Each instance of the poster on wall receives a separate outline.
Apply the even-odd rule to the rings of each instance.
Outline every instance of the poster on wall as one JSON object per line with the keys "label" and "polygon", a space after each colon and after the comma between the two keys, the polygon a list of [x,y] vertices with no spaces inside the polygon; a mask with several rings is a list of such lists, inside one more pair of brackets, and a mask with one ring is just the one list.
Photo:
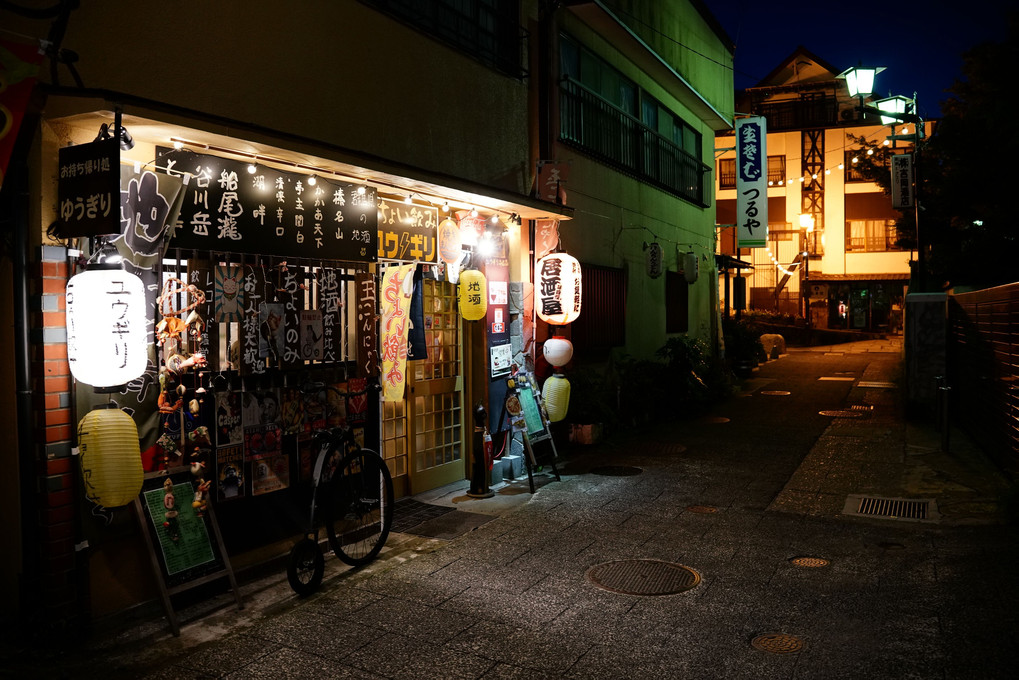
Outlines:
{"label": "poster on wall", "polygon": [[367,262],[375,262],[378,254],[378,211],[375,191],[372,187],[333,182],[319,175],[312,184],[308,174],[283,172],[263,165],[255,166],[255,173],[249,173],[247,163],[185,150],[157,146],[157,153],[168,174],[188,178],[187,196],[173,236],[173,244],[178,247],[210,251],[257,254],[272,253],[277,256]]}
{"label": "poster on wall", "polygon": [[234,445],[239,445],[243,443],[243,428],[240,393],[232,391],[220,391],[215,393],[216,431],[216,443],[218,447],[222,447]]}
{"label": "poster on wall", "polygon": [[357,375],[364,377],[374,377],[378,375],[379,369],[377,342],[377,326],[378,318],[376,300],[376,282],[373,274],[358,272],[355,277],[355,293],[357,301],[356,334]]}
{"label": "poster on wall", "polygon": [[264,458],[280,454],[281,450],[280,409],[280,398],[278,389],[269,389],[256,392],[245,392],[241,393],[245,457],[249,460]]}
{"label": "poster on wall", "polygon": [[216,266],[214,299],[215,303],[215,321],[221,323],[240,322],[243,317],[243,277],[241,267],[227,264],[220,264]]}
{"label": "poster on wall", "polygon": [[300,333],[301,358],[305,361],[322,361],[324,357],[323,326],[323,316],[321,310],[301,310],[300,315]]}
{"label": "poster on wall", "polygon": [[290,486],[290,470],[289,455],[280,453],[251,461],[252,489],[252,495],[260,495],[285,489]]}
{"label": "poster on wall", "polygon": [[322,320],[322,361],[331,363],[337,361],[343,356],[342,349],[342,293],[340,275],[338,270],[331,268],[322,268],[319,273],[318,304]]}
{"label": "poster on wall", "polygon": [[244,476],[244,466],[243,445],[234,445],[217,448],[216,455],[217,500],[222,501],[240,498],[245,495]]}
{"label": "poster on wall", "polygon": [[263,267],[256,265],[244,265],[243,270],[243,307],[244,314],[240,329],[239,349],[240,353],[239,363],[241,375],[263,374],[266,369],[265,357],[260,357],[261,333],[262,320],[259,313],[262,305],[266,302],[266,279]]}

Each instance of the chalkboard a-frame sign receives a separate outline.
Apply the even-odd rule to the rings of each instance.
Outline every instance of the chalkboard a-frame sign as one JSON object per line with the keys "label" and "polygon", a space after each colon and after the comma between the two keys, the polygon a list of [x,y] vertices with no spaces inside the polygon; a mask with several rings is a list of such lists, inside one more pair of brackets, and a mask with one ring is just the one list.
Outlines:
{"label": "chalkboard a-frame sign", "polygon": [[174,507],[178,513],[173,533],[163,524],[166,520],[166,509],[164,505],[166,475],[155,475],[144,483],[142,492],[134,502],[135,510],[157,582],[162,602],[174,636],[180,636],[180,628],[170,596],[223,577],[228,577],[239,610],[243,607],[235,575],[223,543],[211,500],[207,503],[205,515],[200,516],[192,505],[195,489],[189,473],[170,475],[173,485]]}

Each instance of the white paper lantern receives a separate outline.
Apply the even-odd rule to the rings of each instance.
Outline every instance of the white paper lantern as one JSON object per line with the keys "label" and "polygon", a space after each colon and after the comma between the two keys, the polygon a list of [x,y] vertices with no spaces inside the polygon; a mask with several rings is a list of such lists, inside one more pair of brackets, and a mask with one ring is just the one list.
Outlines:
{"label": "white paper lantern", "polygon": [[565,253],[552,253],[538,260],[535,267],[536,305],[538,317],[547,323],[555,325],[569,324],[578,318],[581,310],[582,286],[581,265],[575,258]]}
{"label": "white paper lantern", "polygon": [[125,384],[143,375],[147,365],[147,321],[145,291],[142,281],[135,275],[120,269],[91,269],[76,275],[69,280],[66,287],[66,317],[68,360],[72,375],[80,382],[97,387],[111,387]]}
{"label": "white paper lantern", "polygon": [[563,337],[558,337],[554,336],[549,338],[544,342],[542,350],[545,358],[548,363],[555,367],[560,367],[568,364],[572,357],[573,351],[573,347],[571,341]]}

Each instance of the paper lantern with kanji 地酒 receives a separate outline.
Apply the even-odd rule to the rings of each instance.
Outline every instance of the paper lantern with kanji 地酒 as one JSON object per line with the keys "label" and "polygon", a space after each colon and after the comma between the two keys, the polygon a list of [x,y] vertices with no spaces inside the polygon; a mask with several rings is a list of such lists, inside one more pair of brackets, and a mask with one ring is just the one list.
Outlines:
{"label": "paper lantern with kanji \u5730\u9152", "polygon": [[84,271],[72,277],[66,285],[66,321],[68,360],[71,373],[79,382],[96,387],[111,387],[125,384],[141,376],[146,370],[148,355],[146,338],[148,326],[144,285],[140,278],[119,268],[99,268]]}
{"label": "paper lantern with kanji \u5730\u9152", "polygon": [[472,321],[484,318],[487,312],[487,282],[485,276],[479,270],[464,270],[460,275],[459,282],[459,308],[461,316],[466,320]]}
{"label": "paper lantern with kanji \u5730\u9152", "polygon": [[570,383],[562,374],[556,373],[546,379],[543,389],[544,406],[550,422],[558,422],[564,419],[568,411],[571,387]]}
{"label": "paper lantern with kanji \u5730\u9152", "polygon": [[578,318],[581,310],[582,286],[581,265],[575,258],[565,253],[552,253],[538,260],[535,267],[535,301],[537,313],[540,319],[550,324],[557,325],[569,324]]}
{"label": "paper lantern with kanji \u5730\u9152", "polygon": [[132,418],[118,407],[92,409],[78,424],[79,455],[81,472],[87,498],[98,505],[107,508],[124,506],[131,502],[141,491],[144,473],[141,458],[137,428]]}

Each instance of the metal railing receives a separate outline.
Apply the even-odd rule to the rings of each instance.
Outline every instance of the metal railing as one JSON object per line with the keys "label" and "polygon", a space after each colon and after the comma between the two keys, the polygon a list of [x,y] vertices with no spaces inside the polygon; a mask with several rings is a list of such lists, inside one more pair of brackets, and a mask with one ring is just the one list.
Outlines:
{"label": "metal railing", "polygon": [[1019,283],[979,291],[949,295],[948,362],[951,406],[956,420],[1004,471],[1014,479],[1019,478]]}
{"label": "metal railing", "polygon": [[702,206],[708,205],[705,177],[711,168],[673,143],[625,112],[585,89],[575,82],[567,79],[560,83],[560,139],[565,143],[576,146],[607,165],[646,183]]}

